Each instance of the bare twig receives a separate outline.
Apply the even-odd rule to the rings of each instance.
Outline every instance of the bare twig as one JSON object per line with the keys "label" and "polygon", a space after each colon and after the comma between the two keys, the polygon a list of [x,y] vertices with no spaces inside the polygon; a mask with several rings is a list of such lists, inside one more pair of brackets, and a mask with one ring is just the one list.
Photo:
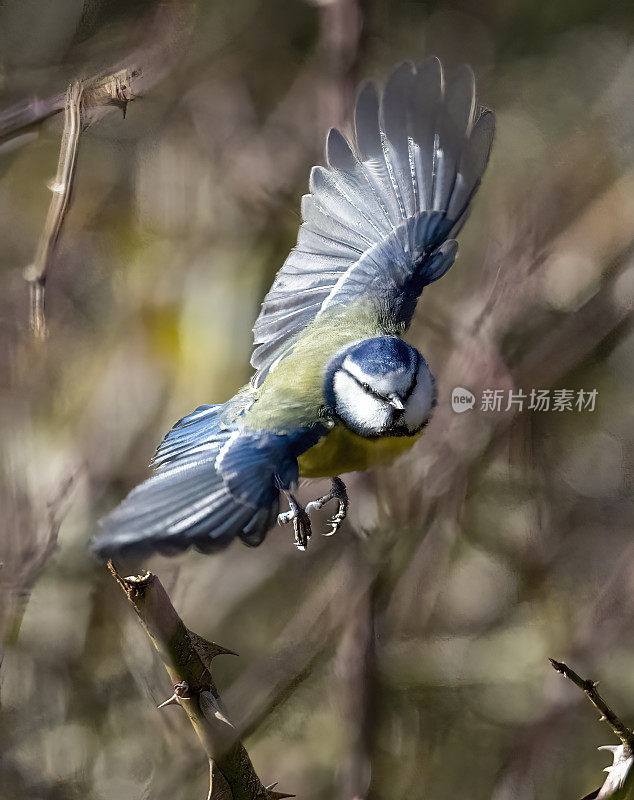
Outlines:
{"label": "bare twig", "polygon": [[606,722],[615,734],[630,751],[634,750],[634,734],[617,716],[601,696],[597,690],[598,683],[592,680],[585,680],[564,663],[549,658],[551,664],[555,670],[567,678],[584,692],[590,701],[601,714],[600,720]]}
{"label": "bare twig", "polygon": [[[178,704],[185,710],[210,761],[210,789],[208,800],[272,800],[293,796],[264,787],[257,775],[243,745],[236,737],[235,729],[226,716],[209,668],[203,661],[202,652],[208,657],[209,665],[214,656],[227,651],[214,643],[207,642],[200,637],[192,637],[174,608],[159,579],[150,573],[122,578],[110,561],[110,570],[137,613],[143,626],[155,647],[173,683],[173,695],[159,707]],[[207,647],[201,649],[202,641]]]}
{"label": "bare twig", "polygon": [[109,105],[121,108],[125,116],[127,104],[134,98],[131,88],[133,79],[141,75],[139,70],[121,70],[113,75],[95,77],[86,81],[77,80],[68,87],[65,98],[65,117],[57,173],[54,183],[49,186],[53,195],[33,263],[26,268],[25,277],[31,286],[30,325],[37,338],[45,338],[47,334],[44,310],[46,282],[57,243],[71,200],[81,132],[90,122],[87,111]]}
{"label": "bare twig", "polygon": [[82,101],[83,87],[81,81],[76,81],[69,86],[66,96],[64,129],[61,142],[58,166],[55,182],[49,187],[53,194],[44,228],[40,237],[34,261],[25,271],[25,277],[31,286],[30,319],[31,327],[37,338],[45,338],[47,333],[44,312],[45,285],[50,265],[64,219],[69,208],[76,165],[82,122]]}

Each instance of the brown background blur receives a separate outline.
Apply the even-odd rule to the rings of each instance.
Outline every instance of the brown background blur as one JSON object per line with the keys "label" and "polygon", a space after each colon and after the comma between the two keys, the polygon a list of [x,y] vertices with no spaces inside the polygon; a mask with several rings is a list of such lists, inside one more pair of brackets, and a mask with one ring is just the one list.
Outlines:
{"label": "brown background blur", "polygon": [[[23,270],[31,262],[51,197],[46,185],[55,173],[62,125],[61,115],[0,144],[0,508],[0,703],[0,795],[4,798],[185,799],[205,797],[208,774],[194,734],[179,709],[155,710],[170,692],[169,680],[113,581],[86,548],[96,520],[143,478],[154,447],[172,423],[199,404],[227,400],[250,376],[251,329],[264,293],[294,242],[310,166],[320,161],[327,128],[347,121],[355,85],[363,76],[382,78],[394,62],[436,54],[449,66],[468,61],[476,72],[480,101],[496,111],[498,137],[452,272],[424,293],[409,339],[423,351],[440,380],[440,402],[433,423],[411,453],[390,468],[348,478],[353,508],[346,528],[332,540],[315,535],[307,553],[296,552],[287,529],[276,528],[257,551],[237,544],[214,558],[193,554],[151,560],[188,627],[240,653],[216,661],[216,679],[262,779],[305,800],[361,797],[421,800],[574,800],[599,785],[607,757],[594,749],[613,740],[579,692],[550,670],[548,655],[568,661],[584,675],[601,679],[603,692],[625,719],[634,722],[634,552],[631,502],[634,338],[627,323],[633,295],[634,6],[627,2],[507,0],[432,2],[234,0],[193,4],[91,0],[9,0],[0,6],[0,111],[18,102],[63,92],[70,79],[94,74],[142,47],[158,53],[162,76],[126,113],[112,113],[82,134],[73,202],[47,284],[48,341],[32,340]],[[479,397],[483,388],[599,389],[595,412],[451,412],[452,387],[465,386]]]}

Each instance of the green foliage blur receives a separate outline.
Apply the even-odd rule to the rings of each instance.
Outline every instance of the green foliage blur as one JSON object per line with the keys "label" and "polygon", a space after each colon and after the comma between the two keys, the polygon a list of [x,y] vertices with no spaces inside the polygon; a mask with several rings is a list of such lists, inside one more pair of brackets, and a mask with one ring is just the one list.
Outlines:
{"label": "green foliage blur", "polygon": [[[91,557],[87,544],[98,519],[143,478],[154,448],[171,424],[200,404],[225,401],[250,378],[251,329],[261,301],[298,234],[300,200],[331,124],[347,127],[356,83],[366,76],[381,79],[396,61],[438,55],[449,68],[466,60],[475,68],[480,101],[497,112],[497,135],[490,166],[461,239],[458,263],[423,296],[410,339],[427,357],[441,387],[437,417],[412,452],[389,468],[348,477],[352,506],[348,527],[332,540],[315,535],[307,554],[294,551],[288,529],[276,528],[256,551],[237,544],[213,558],[194,553],[135,564],[157,571],[188,628],[241,654],[216,660],[216,680],[233,718],[244,722],[246,747],[262,780],[306,800],[369,798],[391,800],[575,800],[600,785],[606,757],[594,748],[615,741],[580,693],[549,668],[550,655],[595,679],[624,720],[634,724],[634,545],[631,540],[634,407],[634,338],[628,324],[633,292],[634,170],[634,5],[624,2],[313,0],[173,3],[177,27],[149,24],[167,3],[114,0],[11,0],[0,5],[0,109],[63,92],[70,81],[124,62],[136,48],[165,48],[162,78],[122,114],[113,111],[82,133],[74,196],[45,289],[48,339],[36,342],[29,331],[28,287],[23,278],[44,224],[62,133],[61,114],[0,141],[0,648],[0,798],[39,800],[185,800],[206,796],[209,773],[194,733],[179,708],[155,709],[172,692],[167,676],[109,573]],[[508,388],[598,389],[595,411],[468,413],[457,415],[450,408],[451,388]],[[313,482],[301,496],[314,497],[325,485]]]}

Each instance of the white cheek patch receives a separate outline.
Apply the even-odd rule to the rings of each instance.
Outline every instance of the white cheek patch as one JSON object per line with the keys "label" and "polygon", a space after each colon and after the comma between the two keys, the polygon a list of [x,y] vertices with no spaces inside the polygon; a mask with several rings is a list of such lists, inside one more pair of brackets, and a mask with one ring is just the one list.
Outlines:
{"label": "white cheek patch", "polygon": [[416,387],[410,396],[407,401],[406,408],[403,414],[402,421],[408,431],[413,432],[417,431],[430,416],[433,406],[434,390],[433,381],[431,374],[426,366],[421,366],[418,373]]}
{"label": "white cheek patch", "polygon": [[336,409],[338,414],[354,429],[373,434],[378,434],[385,430],[391,422],[392,410],[388,403],[382,401],[363,390],[355,379],[342,370],[338,370],[334,377],[333,387],[336,399]]}

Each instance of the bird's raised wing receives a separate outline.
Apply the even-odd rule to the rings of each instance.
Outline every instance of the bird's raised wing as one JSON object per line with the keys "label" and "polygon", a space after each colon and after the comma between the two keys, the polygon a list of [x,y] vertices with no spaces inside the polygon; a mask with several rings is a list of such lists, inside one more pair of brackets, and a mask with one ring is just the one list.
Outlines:
{"label": "bird's raised wing", "polygon": [[468,66],[460,67],[445,86],[440,61],[433,57],[416,66],[406,61],[392,71],[381,97],[372,83],[365,83],[359,91],[354,116],[355,142],[351,145],[336,128],[329,132],[326,149],[328,167],[313,167],[308,193],[302,199],[302,222],[296,247],[291,251],[266,297],[254,328],[255,348],[251,361],[256,370],[251,383],[256,388],[290,350],[301,331],[324,311],[335,306],[349,307],[362,298],[375,305],[378,315],[396,327],[407,328],[423,286],[441,277],[454,261],[458,244],[452,239],[467,218],[470,203],[486,167],[494,132],[493,113],[477,106],[473,73]]}

